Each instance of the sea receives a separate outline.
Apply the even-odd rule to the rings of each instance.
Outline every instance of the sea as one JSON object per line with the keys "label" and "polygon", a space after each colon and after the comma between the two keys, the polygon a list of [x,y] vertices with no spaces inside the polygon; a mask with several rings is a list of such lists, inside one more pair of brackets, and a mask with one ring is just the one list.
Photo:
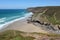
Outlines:
{"label": "sea", "polygon": [[5,26],[16,21],[24,19],[27,17],[32,15],[32,12],[29,12],[25,9],[0,9],[0,31],[3,27],[4,29],[4,25]]}

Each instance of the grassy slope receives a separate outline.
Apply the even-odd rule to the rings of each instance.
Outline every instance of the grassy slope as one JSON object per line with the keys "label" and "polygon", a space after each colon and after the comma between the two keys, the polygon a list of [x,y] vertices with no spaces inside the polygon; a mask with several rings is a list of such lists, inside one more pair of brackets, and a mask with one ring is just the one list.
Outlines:
{"label": "grassy slope", "polygon": [[[45,14],[47,18],[49,21],[50,22],[53,24],[60,24],[60,20],[59,22],[60,18],[60,14],[59,10],[60,12],[60,7],[51,7],[49,8],[48,6],[48,10]],[[56,15],[55,16],[55,14],[56,14]]]}
{"label": "grassy slope", "polygon": [[[31,34],[27,36],[22,36],[27,34],[25,33],[27,32],[23,32],[14,30],[8,30],[6,31],[5,31],[1,33],[0,34],[0,40],[34,40],[35,38],[36,37],[39,36],[43,37],[41,38],[46,37],[47,39],[47,37],[55,39],[56,38],[60,38],[60,34],[51,34],[39,33],[33,32],[35,33],[28,33]],[[35,34],[35,37],[32,37],[33,36],[34,36]],[[23,35],[21,35],[22,33]],[[30,35],[31,35],[32,35],[31,37]]]}
{"label": "grassy slope", "polygon": [[34,38],[29,36],[25,37],[24,37],[19,33],[24,33],[24,32],[13,30],[10,30],[0,33],[0,40],[33,40]]}

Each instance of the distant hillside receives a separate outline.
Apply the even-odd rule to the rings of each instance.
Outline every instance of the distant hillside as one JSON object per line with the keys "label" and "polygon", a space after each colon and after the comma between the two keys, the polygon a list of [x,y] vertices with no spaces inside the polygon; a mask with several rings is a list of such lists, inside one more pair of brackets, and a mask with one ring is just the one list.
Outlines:
{"label": "distant hillside", "polygon": [[[34,13],[35,16],[36,14],[35,20],[37,16],[39,16],[38,20],[39,19],[40,20],[41,19],[42,21],[46,21],[53,24],[60,24],[60,6],[49,6],[45,7],[36,7],[32,8],[34,7],[26,9],[30,12],[32,12]],[[38,14],[42,13],[41,17],[40,15],[37,15]]]}

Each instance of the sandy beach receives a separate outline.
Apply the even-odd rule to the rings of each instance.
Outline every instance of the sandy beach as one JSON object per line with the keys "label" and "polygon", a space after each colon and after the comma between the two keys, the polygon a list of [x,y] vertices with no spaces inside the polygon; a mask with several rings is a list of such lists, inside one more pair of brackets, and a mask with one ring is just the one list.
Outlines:
{"label": "sandy beach", "polygon": [[24,20],[21,20],[14,22],[10,24],[5,28],[3,29],[6,30],[15,30],[27,32],[36,32],[40,33],[40,32],[44,33],[48,33],[47,32],[43,30],[39,27],[36,26],[31,23],[27,23],[27,19],[22,19]]}

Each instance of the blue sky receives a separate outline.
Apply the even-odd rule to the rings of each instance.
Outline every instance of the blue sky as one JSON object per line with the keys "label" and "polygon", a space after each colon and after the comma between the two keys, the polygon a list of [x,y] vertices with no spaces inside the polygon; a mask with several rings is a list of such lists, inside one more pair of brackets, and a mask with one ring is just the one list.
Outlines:
{"label": "blue sky", "polygon": [[60,6],[60,0],[0,0],[0,9],[19,9],[31,7],[44,6]]}

